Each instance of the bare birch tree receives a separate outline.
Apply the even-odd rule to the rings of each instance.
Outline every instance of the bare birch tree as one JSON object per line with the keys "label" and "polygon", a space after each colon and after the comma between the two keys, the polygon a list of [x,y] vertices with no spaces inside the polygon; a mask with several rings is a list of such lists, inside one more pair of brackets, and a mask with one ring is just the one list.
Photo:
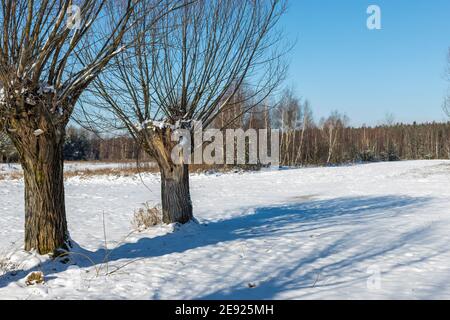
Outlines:
{"label": "bare birch tree", "polygon": [[274,125],[282,130],[281,147],[280,145],[281,153],[281,159],[284,164],[289,165],[294,165],[295,156],[296,140],[297,132],[301,123],[302,115],[302,108],[300,99],[296,97],[292,89],[288,89],[284,91],[278,107],[274,111]]}
{"label": "bare birch tree", "polygon": [[300,140],[297,152],[295,163],[296,165],[303,164],[303,148],[305,137],[305,131],[310,128],[310,127],[313,123],[312,112],[310,106],[309,100],[305,100],[302,107],[302,114],[301,127]]}
{"label": "bare birch tree", "polygon": [[322,120],[321,128],[323,133],[327,140],[328,147],[327,164],[330,164],[336,148],[337,144],[339,141],[339,136],[344,128],[347,126],[348,120],[347,116],[343,115],[336,111],[334,111],[326,120]]}
{"label": "bare birch tree", "polygon": [[[171,151],[176,143],[171,138],[174,129],[181,127],[191,129],[193,121],[201,121],[206,128],[224,108],[244,104],[237,93],[244,83],[249,83],[252,87],[253,96],[244,98],[251,102],[257,96],[261,102],[277,87],[285,74],[285,65],[282,58],[288,48],[282,47],[282,36],[275,27],[285,10],[285,0],[198,0],[190,4],[185,0],[186,6],[163,17],[151,30],[140,37],[132,49],[113,59],[113,65],[110,70],[95,81],[95,89],[85,105],[101,108],[95,116],[85,110],[89,118],[107,120],[106,112],[113,109],[114,115],[109,120],[117,126],[118,121],[129,132],[158,163],[161,173],[161,182],[163,217],[165,223],[185,223],[194,218],[189,187],[189,165],[174,162],[171,158]],[[150,15],[134,31],[137,35],[155,18]]]}
{"label": "bare birch tree", "polygon": [[[450,87],[449,87],[447,95],[445,98],[444,105],[444,110],[450,118]],[[447,59],[448,61],[446,73],[447,79],[450,85],[450,47],[449,50]]]}

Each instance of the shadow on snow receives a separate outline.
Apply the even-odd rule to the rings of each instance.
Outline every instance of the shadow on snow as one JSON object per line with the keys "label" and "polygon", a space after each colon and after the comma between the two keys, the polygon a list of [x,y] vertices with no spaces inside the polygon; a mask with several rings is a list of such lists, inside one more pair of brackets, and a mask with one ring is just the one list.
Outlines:
{"label": "shadow on snow", "polygon": [[[257,208],[254,213],[206,224],[181,226],[178,231],[153,238],[142,238],[133,243],[124,243],[110,253],[108,263],[125,259],[133,261],[185,252],[189,250],[232,241],[292,235],[312,231],[319,233],[326,227],[348,224],[362,226],[368,222],[377,223],[378,218],[388,218],[407,213],[409,209],[424,206],[431,198],[419,198],[392,196],[381,197],[352,197],[289,203],[280,206]],[[335,253],[343,247],[347,250],[353,246],[351,233],[339,236],[332,243],[306,256],[299,256],[295,265],[280,265],[274,270],[267,270],[271,278],[254,288],[248,288],[247,284],[243,283],[215,292],[208,293],[196,298],[203,299],[270,299],[282,291],[307,288],[325,289],[329,286],[340,285],[339,280],[323,282],[317,280],[322,273],[335,274],[349,270],[356,263],[370,260],[401,248],[410,242],[419,240],[430,231],[431,225],[402,234],[395,240],[380,247],[368,248],[352,253],[352,256],[332,262],[318,269],[310,268],[319,259],[323,259]],[[103,265],[107,251],[103,249],[91,251],[82,248],[74,243],[72,262],[65,264],[50,260],[35,268],[6,273],[0,277],[0,288],[6,287],[10,283],[22,279],[31,271],[42,270],[50,281],[73,264],[81,268]],[[291,277],[307,266],[309,271],[303,274],[301,284],[290,282]],[[367,273],[360,276],[367,278]],[[411,264],[418,262],[412,260]]]}

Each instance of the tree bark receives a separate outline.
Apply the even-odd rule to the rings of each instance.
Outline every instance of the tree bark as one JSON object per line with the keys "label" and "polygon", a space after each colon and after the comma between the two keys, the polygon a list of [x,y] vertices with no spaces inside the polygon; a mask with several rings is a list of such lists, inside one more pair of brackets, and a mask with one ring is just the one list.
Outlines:
{"label": "tree bark", "polygon": [[183,224],[187,223],[193,219],[193,211],[190,193],[189,178],[189,165],[182,163],[175,163],[171,156],[173,148],[177,144],[170,140],[172,131],[167,128],[161,129],[157,128],[153,128],[153,132],[145,134],[146,148],[148,153],[154,157],[158,164],[161,174],[161,196],[163,216],[163,222],[168,224],[173,223],[179,223]]}
{"label": "tree bark", "polygon": [[165,223],[174,223],[176,222],[184,224],[193,219],[193,211],[190,193],[189,180],[189,166],[184,164],[182,165],[172,165],[169,170],[165,169],[161,169],[161,195],[162,199],[163,221]]}
{"label": "tree bark", "polygon": [[50,126],[42,125],[45,129],[42,134],[22,129],[12,136],[19,153],[24,173],[25,191],[25,251],[37,250],[38,254],[58,254],[58,249],[67,249],[69,237],[68,233],[65,208],[63,165],[63,153],[64,131]]}

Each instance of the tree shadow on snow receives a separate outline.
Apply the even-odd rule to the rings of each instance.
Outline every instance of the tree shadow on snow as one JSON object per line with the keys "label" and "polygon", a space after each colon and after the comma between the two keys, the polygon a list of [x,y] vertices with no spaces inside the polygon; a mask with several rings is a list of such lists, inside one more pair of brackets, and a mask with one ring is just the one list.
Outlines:
{"label": "tree shadow on snow", "polygon": [[[108,263],[123,260],[124,265],[130,260],[138,260],[163,256],[236,240],[246,240],[284,235],[292,235],[312,231],[319,234],[326,226],[366,224],[369,218],[388,218],[407,213],[409,209],[424,206],[431,198],[419,198],[392,196],[381,197],[354,197],[300,202],[271,207],[257,208],[253,213],[207,224],[181,226],[176,232],[153,238],[142,238],[133,243],[124,243],[109,253]],[[354,263],[365,261],[392,252],[430,232],[431,226],[403,234],[398,239],[379,248],[368,248],[363,252],[355,252],[351,257],[333,262],[321,268],[303,274],[301,284],[292,283],[288,280],[306,266],[310,266],[318,260],[333,254],[343,246],[351,246],[352,235],[346,234],[339,237],[331,244],[308,256],[299,256],[296,265],[279,265],[277,269],[267,271],[271,278],[254,288],[248,288],[245,283],[219,291],[206,294],[199,299],[270,299],[280,292],[287,290],[317,287],[325,288],[332,285],[339,285],[339,280],[332,282],[317,281],[321,273],[336,273],[351,268]],[[0,288],[6,287],[9,283],[21,280],[31,271],[42,270],[48,279],[52,279],[72,265],[49,260],[36,268],[11,272],[0,276]],[[73,251],[73,261],[79,268],[88,268],[94,265],[99,266],[104,263],[107,252],[103,249],[92,251],[86,250],[75,244]]]}

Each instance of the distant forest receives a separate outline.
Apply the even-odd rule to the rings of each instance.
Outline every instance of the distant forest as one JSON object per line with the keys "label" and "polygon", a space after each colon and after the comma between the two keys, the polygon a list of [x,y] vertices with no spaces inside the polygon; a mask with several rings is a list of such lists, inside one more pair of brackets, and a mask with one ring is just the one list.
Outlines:
{"label": "distant forest", "polygon": [[[333,115],[317,124],[309,122],[307,126],[294,127],[282,126],[281,145],[281,164],[288,166],[335,164],[353,162],[366,162],[429,159],[450,159],[450,123],[398,124],[381,125],[374,127],[362,127],[356,128],[346,126],[346,119],[335,112]],[[132,138],[126,136],[112,137],[102,137],[80,128],[69,127],[67,133],[64,149],[65,160],[78,161],[134,161],[138,156],[140,161],[147,161],[151,160],[136,144]],[[18,162],[18,157],[14,148],[5,138],[0,143],[0,161],[5,162]],[[253,113],[253,117],[247,117],[246,129],[266,127],[261,125],[259,115]]]}
{"label": "distant forest", "polygon": [[[351,127],[347,116],[335,111],[325,118],[315,121],[310,103],[295,96],[291,90],[285,90],[275,107],[268,107],[263,102],[249,108],[245,103],[231,104],[223,109],[210,127],[221,129],[231,128],[254,129],[272,128],[281,129],[280,154],[281,165],[290,166],[337,164],[355,162],[365,162],[434,159],[450,159],[450,123],[434,123],[411,124],[395,123],[392,116],[388,116],[384,124],[373,126]],[[152,161],[149,157],[132,138],[126,135],[117,136],[95,133],[79,127],[71,127],[67,128],[64,149],[65,160],[76,161],[137,161]],[[17,152],[5,135],[0,132],[0,162],[18,162]],[[244,88],[239,94],[243,95],[247,94]]]}

